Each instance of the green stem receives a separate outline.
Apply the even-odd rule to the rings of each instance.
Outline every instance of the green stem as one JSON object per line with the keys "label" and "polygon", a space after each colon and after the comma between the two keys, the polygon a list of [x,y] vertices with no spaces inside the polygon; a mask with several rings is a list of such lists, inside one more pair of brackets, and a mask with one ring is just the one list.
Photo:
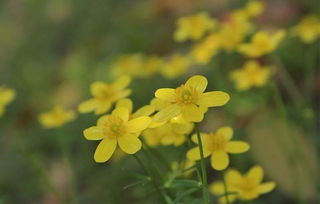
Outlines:
{"label": "green stem", "polygon": [[149,175],[152,182],[154,186],[158,192],[161,196],[163,200],[167,203],[172,203],[172,201],[170,197],[159,187],[156,181],[155,177],[151,171],[145,166],[147,165],[144,165],[143,161],[135,154],[133,154],[134,157],[139,164],[143,169],[147,175]]}
{"label": "green stem", "polygon": [[211,202],[209,201],[208,188],[207,178],[206,169],[205,160],[203,151],[203,147],[201,138],[200,133],[198,126],[198,124],[195,124],[195,128],[197,133],[197,137],[198,141],[200,154],[201,160],[200,159],[201,168],[202,186],[203,200],[205,204],[209,204]]}

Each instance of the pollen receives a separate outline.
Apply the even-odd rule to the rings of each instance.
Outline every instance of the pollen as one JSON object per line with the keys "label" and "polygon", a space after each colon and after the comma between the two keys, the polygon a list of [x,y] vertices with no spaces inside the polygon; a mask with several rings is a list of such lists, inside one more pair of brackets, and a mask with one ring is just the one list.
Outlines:
{"label": "pollen", "polygon": [[226,146],[228,142],[223,135],[217,134],[209,134],[210,142],[208,142],[207,147],[208,150],[212,152],[221,151],[225,151]]}
{"label": "pollen", "polygon": [[198,93],[193,87],[189,86],[182,85],[175,90],[176,98],[176,103],[180,104],[181,105],[195,104],[195,103],[197,99],[199,94]]}
{"label": "pollen", "polygon": [[115,116],[111,116],[107,119],[109,120],[104,124],[104,128],[103,129],[104,135],[112,139],[115,139],[121,136],[121,135],[125,135],[126,130],[124,121],[119,117]]}

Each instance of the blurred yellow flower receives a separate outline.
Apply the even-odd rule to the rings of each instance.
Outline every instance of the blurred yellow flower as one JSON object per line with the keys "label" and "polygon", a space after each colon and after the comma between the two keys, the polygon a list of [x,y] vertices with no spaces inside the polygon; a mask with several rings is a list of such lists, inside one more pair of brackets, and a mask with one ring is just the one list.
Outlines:
{"label": "blurred yellow flower", "polygon": [[[274,189],[276,185],[274,182],[268,182],[262,183],[263,178],[264,174],[262,167],[258,166],[253,166],[247,173],[243,175],[236,170],[227,170],[224,178],[226,183],[227,193],[231,193],[228,196],[228,202],[232,202],[238,199],[243,201],[247,201],[252,200],[258,198],[262,194],[268,193]],[[226,195],[225,188],[223,182],[215,182],[210,185],[210,190],[213,195],[220,196],[219,203],[223,204],[227,203]]]}
{"label": "blurred yellow flower", "polygon": [[145,139],[147,144],[150,146],[156,146],[161,144],[164,145],[170,145],[179,146],[183,144],[186,140],[187,135],[190,134],[193,129],[193,125],[194,124],[185,122],[186,123],[180,123],[176,122],[172,119],[171,121],[159,127],[145,130],[143,133]]}
{"label": "blurred yellow flower", "polygon": [[253,87],[260,87],[264,85],[265,85],[271,73],[271,70],[269,66],[262,67],[257,61],[251,60],[245,63],[242,68],[235,70],[230,73],[230,79],[234,81],[237,89],[240,90],[247,90]]}
{"label": "blurred yellow flower", "polygon": [[0,118],[4,113],[5,109],[6,105],[7,105],[15,98],[16,94],[15,90],[8,88],[3,87],[5,86],[0,86]]}
{"label": "blurred yellow flower", "polygon": [[221,47],[221,36],[218,34],[214,33],[212,34],[211,34],[205,38],[200,42],[195,45],[191,51],[191,56],[196,63],[206,65],[204,64],[208,64],[210,62],[211,58],[217,54]]}
{"label": "blurred yellow flower", "polygon": [[[205,158],[211,155],[211,165],[213,169],[218,170],[223,170],[228,167],[229,163],[229,158],[228,153],[235,154],[242,153],[248,151],[250,147],[248,143],[241,141],[230,141],[233,135],[233,131],[231,127],[220,127],[216,132],[207,134],[201,133],[202,142],[203,146],[203,153]],[[200,154],[199,147],[194,147],[187,152],[187,158],[194,161],[196,160],[200,160]],[[198,144],[197,134],[192,136],[192,141]]]}
{"label": "blurred yellow flower", "polygon": [[94,156],[95,162],[105,162],[110,159],[115,150],[118,144],[122,151],[128,154],[134,154],[141,149],[142,144],[139,138],[140,133],[148,127],[151,121],[151,118],[147,116],[143,116],[133,119],[129,119],[129,113],[128,108],[120,107],[113,110],[112,114],[107,117],[103,117],[103,119],[99,121],[97,125],[89,128],[85,129],[83,133],[85,138],[89,140],[102,140],[99,144],[95,152]]}
{"label": "blurred yellow flower", "polygon": [[161,72],[163,76],[170,79],[178,77],[186,73],[186,72],[188,68],[191,64],[191,62],[188,56],[178,55],[180,54],[176,54],[172,56],[171,56],[169,60],[165,62],[164,62]]}
{"label": "blurred yellow flower", "polygon": [[121,76],[123,77],[118,78],[114,83],[110,84],[99,81],[92,83],[90,87],[90,91],[93,97],[94,98],[92,98],[81,103],[78,107],[79,112],[81,113],[85,113],[94,111],[96,115],[97,114],[102,114],[108,111],[111,107],[113,103],[120,99],[127,97],[131,92],[131,90],[126,88],[129,84],[131,80],[130,77],[126,76]]}
{"label": "blurred yellow flower", "polygon": [[148,56],[144,59],[142,67],[143,67],[143,70],[140,71],[143,73],[140,73],[146,77],[151,76],[159,72],[164,62],[163,62],[162,58],[159,57],[154,55],[150,55],[152,56]]}
{"label": "blurred yellow flower", "polygon": [[315,15],[308,15],[301,20],[298,25],[294,26],[291,31],[294,36],[298,36],[304,43],[313,43],[320,35],[320,17]]}
{"label": "blurred yellow flower", "polygon": [[243,41],[246,36],[246,35],[250,30],[252,26],[251,25],[247,19],[243,12],[235,12],[230,15],[230,19],[227,21],[222,23],[221,25],[221,29],[219,30],[219,34],[221,37],[221,46],[224,50],[228,51],[232,51],[235,50],[238,45],[243,42]]}
{"label": "blurred yellow flower", "polygon": [[253,18],[258,16],[261,15],[264,10],[264,3],[260,1],[249,1],[246,5],[244,9],[244,10],[246,14],[249,18]]}
{"label": "blurred yellow flower", "polygon": [[145,73],[142,72],[143,68],[143,63],[144,57],[142,54],[138,53],[138,54],[125,55],[118,57],[115,61],[111,66],[111,69],[113,73],[115,76],[128,75],[134,77],[140,77],[144,75]]}
{"label": "blurred yellow flower", "polygon": [[211,18],[210,18],[209,14],[204,12],[200,12],[200,13],[194,15],[183,17],[177,20],[177,28],[174,34],[174,40],[178,42],[182,42],[189,39],[194,40],[198,40],[203,37],[206,32],[211,30],[213,29],[215,24],[215,20]]}
{"label": "blurred yellow flower", "polygon": [[208,107],[214,107],[221,106],[227,103],[230,98],[228,94],[224,92],[220,91],[213,91],[204,93],[208,83],[205,77],[200,75],[196,75],[187,80],[187,82],[175,89],[171,88],[164,88],[158,89],[155,93],[155,97],[169,103],[169,105],[164,107],[154,116],[154,120],[157,122],[167,121],[181,114],[181,116],[185,121],[190,122],[199,122],[203,120],[204,114],[207,110]]}
{"label": "blurred yellow flower", "polygon": [[268,54],[274,51],[283,38],[285,34],[284,30],[280,30],[275,33],[271,35],[266,32],[262,31],[257,32],[252,38],[251,42],[249,43],[244,43],[240,45],[239,44],[238,51],[241,53],[249,57],[259,57],[263,55]]}
{"label": "blurred yellow flower", "polygon": [[44,113],[40,114],[38,119],[41,125],[45,128],[56,128],[61,126],[73,120],[74,120],[76,115],[74,111],[65,109],[64,107],[60,106],[55,106],[51,111]]}

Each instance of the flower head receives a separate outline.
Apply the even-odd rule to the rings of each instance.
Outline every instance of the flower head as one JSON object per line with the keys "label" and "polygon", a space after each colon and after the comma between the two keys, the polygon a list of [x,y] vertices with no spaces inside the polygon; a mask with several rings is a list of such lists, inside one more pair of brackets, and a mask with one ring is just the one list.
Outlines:
{"label": "flower head", "polygon": [[[229,127],[220,127],[216,132],[207,134],[201,133],[202,142],[203,146],[204,157],[207,157],[211,155],[211,165],[213,169],[219,170],[223,170],[228,167],[229,163],[229,158],[228,153],[235,154],[242,153],[248,151],[250,147],[246,142],[240,141],[230,141],[233,135],[233,130]],[[191,160],[200,160],[200,154],[199,147],[195,147],[187,152],[187,158]],[[198,143],[197,135],[193,135],[192,138],[193,142]]]}
{"label": "flower head", "polygon": [[320,17],[315,15],[311,15],[304,17],[299,23],[299,24],[293,27],[291,31],[294,36],[298,36],[304,43],[313,43],[320,35]]}
{"label": "flower head", "polygon": [[266,32],[262,31],[257,32],[252,38],[251,42],[250,43],[246,43],[239,45],[239,47],[238,51],[243,54],[249,57],[259,57],[263,55],[268,54],[274,51],[283,38],[285,34],[284,30],[280,30],[275,33],[276,34],[271,35]]}
{"label": "flower head", "polygon": [[39,121],[44,128],[54,128],[59,127],[75,119],[75,115],[76,116],[74,111],[68,110],[61,106],[55,106],[51,111],[44,113],[40,114],[38,120],[39,118]]}
{"label": "flower head", "polygon": [[208,36],[202,41],[196,44],[192,50],[191,52],[191,56],[196,63],[201,64],[208,64],[212,57],[217,54],[221,47],[221,36],[218,34],[215,33]]}
{"label": "flower head", "polygon": [[154,117],[154,121],[160,122],[167,121],[179,115],[187,122],[199,122],[203,120],[204,114],[207,110],[208,107],[214,107],[221,106],[227,103],[230,98],[228,94],[224,92],[220,91],[213,91],[204,93],[208,83],[205,77],[200,75],[196,75],[188,79],[186,83],[180,86],[175,89],[169,88],[164,88],[158,89],[155,93],[155,97],[162,100],[168,104],[161,109]]}
{"label": "flower head", "polygon": [[99,81],[92,83],[90,89],[93,98],[92,98],[81,103],[78,108],[79,112],[84,113],[94,111],[96,115],[97,114],[102,114],[106,112],[110,109],[112,104],[118,100],[126,97],[131,94],[131,90],[126,88],[129,84],[131,80],[128,76],[123,76],[117,79],[114,83],[110,84]]}
{"label": "flower head", "polygon": [[150,128],[144,131],[143,134],[147,144],[151,146],[156,146],[160,144],[165,145],[172,145],[179,146],[185,142],[186,140],[187,135],[190,134],[193,129],[193,125],[192,123],[182,122],[177,122],[178,119],[175,119],[175,118],[170,120],[170,122],[155,128]]}
{"label": "flower head", "polygon": [[[227,193],[229,193],[228,198],[230,202],[234,201],[238,199],[245,201],[252,200],[258,198],[262,194],[268,193],[274,189],[276,185],[274,182],[268,182],[262,183],[263,178],[264,174],[262,167],[258,166],[253,166],[247,173],[243,175],[236,170],[227,170],[226,174],[225,174],[224,178],[226,182]],[[210,187],[210,191],[217,196],[222,196],[219,200],[219,204],[220,203],[226,204],[226,196],[223,196],[226,194],[223,182],[214,182]]]}
{"label": "flower head", "polygon": [[264,3],[260,1],[249,1],[246,5],[244,9],[246,14],[249,18],[253,18],[258,16],[261,15],[264,10]]}
{"label": "flower head", "polygon": [[5,86],[0,86],[0,118],[4,113],[6,105],[8,105],[15,97],[16,93],[13,89],[7,88],[3,87]]}
{"label": "flower head", "polygon": [[271,73],[271,71],[270,67],[261,67],[257,61],[251,60],[252,61],[247,61],[243,66],[242,68],[235,70],[230,73],[230,76],[231,80],[235,81],[236,85],[237,90],[246,90],[252,87],[260,87],[264,85],[267,81]]}
{"label": "flower head", "polygon": [[95,162],[105,162],[110,159],[115,150],[118,144],[122,151],[128,154],[133,154],[140,150],[142,145],[140,140],[138,137],[142,131],[146,129],[149,125],[151,121],[151,118],[147,116],[143,116],[132,119],[129,118],[129,112],[127,108],[122,107],[118,107],[109,115],[100,119],[97,125],[84,130],[84,137],[89,140],[102,140],[99,144],[95,152],[94,156]]}
{"label": "flower head", "polygon": [[203,12],[190,16],[183,17],[177,20],[177,27],[178,27],[174,34],[174,39],[178,42],[182,42],[188,39],[197,40],[198,40],[208,31],[213,29],[215,24],[215,21],[211,18],[210,18],[208,14],[204,12]]}
{"label": "flower head", "polygon": [[118,57],[115,61],[111,66],[112,71],[115,76],[128,75],[134,77],[141,77],[143,66],[144,55],[138,53],[136,54],[131,54],[125,55]]}

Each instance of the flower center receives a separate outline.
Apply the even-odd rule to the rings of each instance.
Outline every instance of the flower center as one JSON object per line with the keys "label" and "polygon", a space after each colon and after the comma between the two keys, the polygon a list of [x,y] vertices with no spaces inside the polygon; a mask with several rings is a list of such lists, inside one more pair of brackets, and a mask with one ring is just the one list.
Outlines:
{"label": "flower center", "polygon": [[119,117],[111,115],[108,119],[108,120],[104,125],[103,132],[104,130],[104,135],[112,139],[115,139],[125,134],[126,134],[126,130],[124,121]]}
{"label": "flower center", "polygon": [[193,87],[189,86],[182,85],[176,89],[175,92],[175,99],[176,103],[180,104],[181,105],[195,104],[196,100],[197,99],[199,94]]}
{"label": "flower center", "polygon": [[220,151],[224,151],[226,147],[227,141],[224,137],[223,135],[211,133],[210,135],[209,133],[209,137],[210,139],[208,143],[207,142],[207,147],[211,152]]}
{"label": "flower center", "polygon": [[243,178],[241,182],[237,185],[237,189],[238,188],[245,192],[249,192],[253,191],[256,187],[256,183],[250,178],[247,177]]}
{"label": "flower center", "polygon": [[115,93],[115,91],[113,87],[109,85],[105,85],[100,91],[97,95],[97,97],[96,95],[97,99],[103,101],[110,100],[114,97]]}

